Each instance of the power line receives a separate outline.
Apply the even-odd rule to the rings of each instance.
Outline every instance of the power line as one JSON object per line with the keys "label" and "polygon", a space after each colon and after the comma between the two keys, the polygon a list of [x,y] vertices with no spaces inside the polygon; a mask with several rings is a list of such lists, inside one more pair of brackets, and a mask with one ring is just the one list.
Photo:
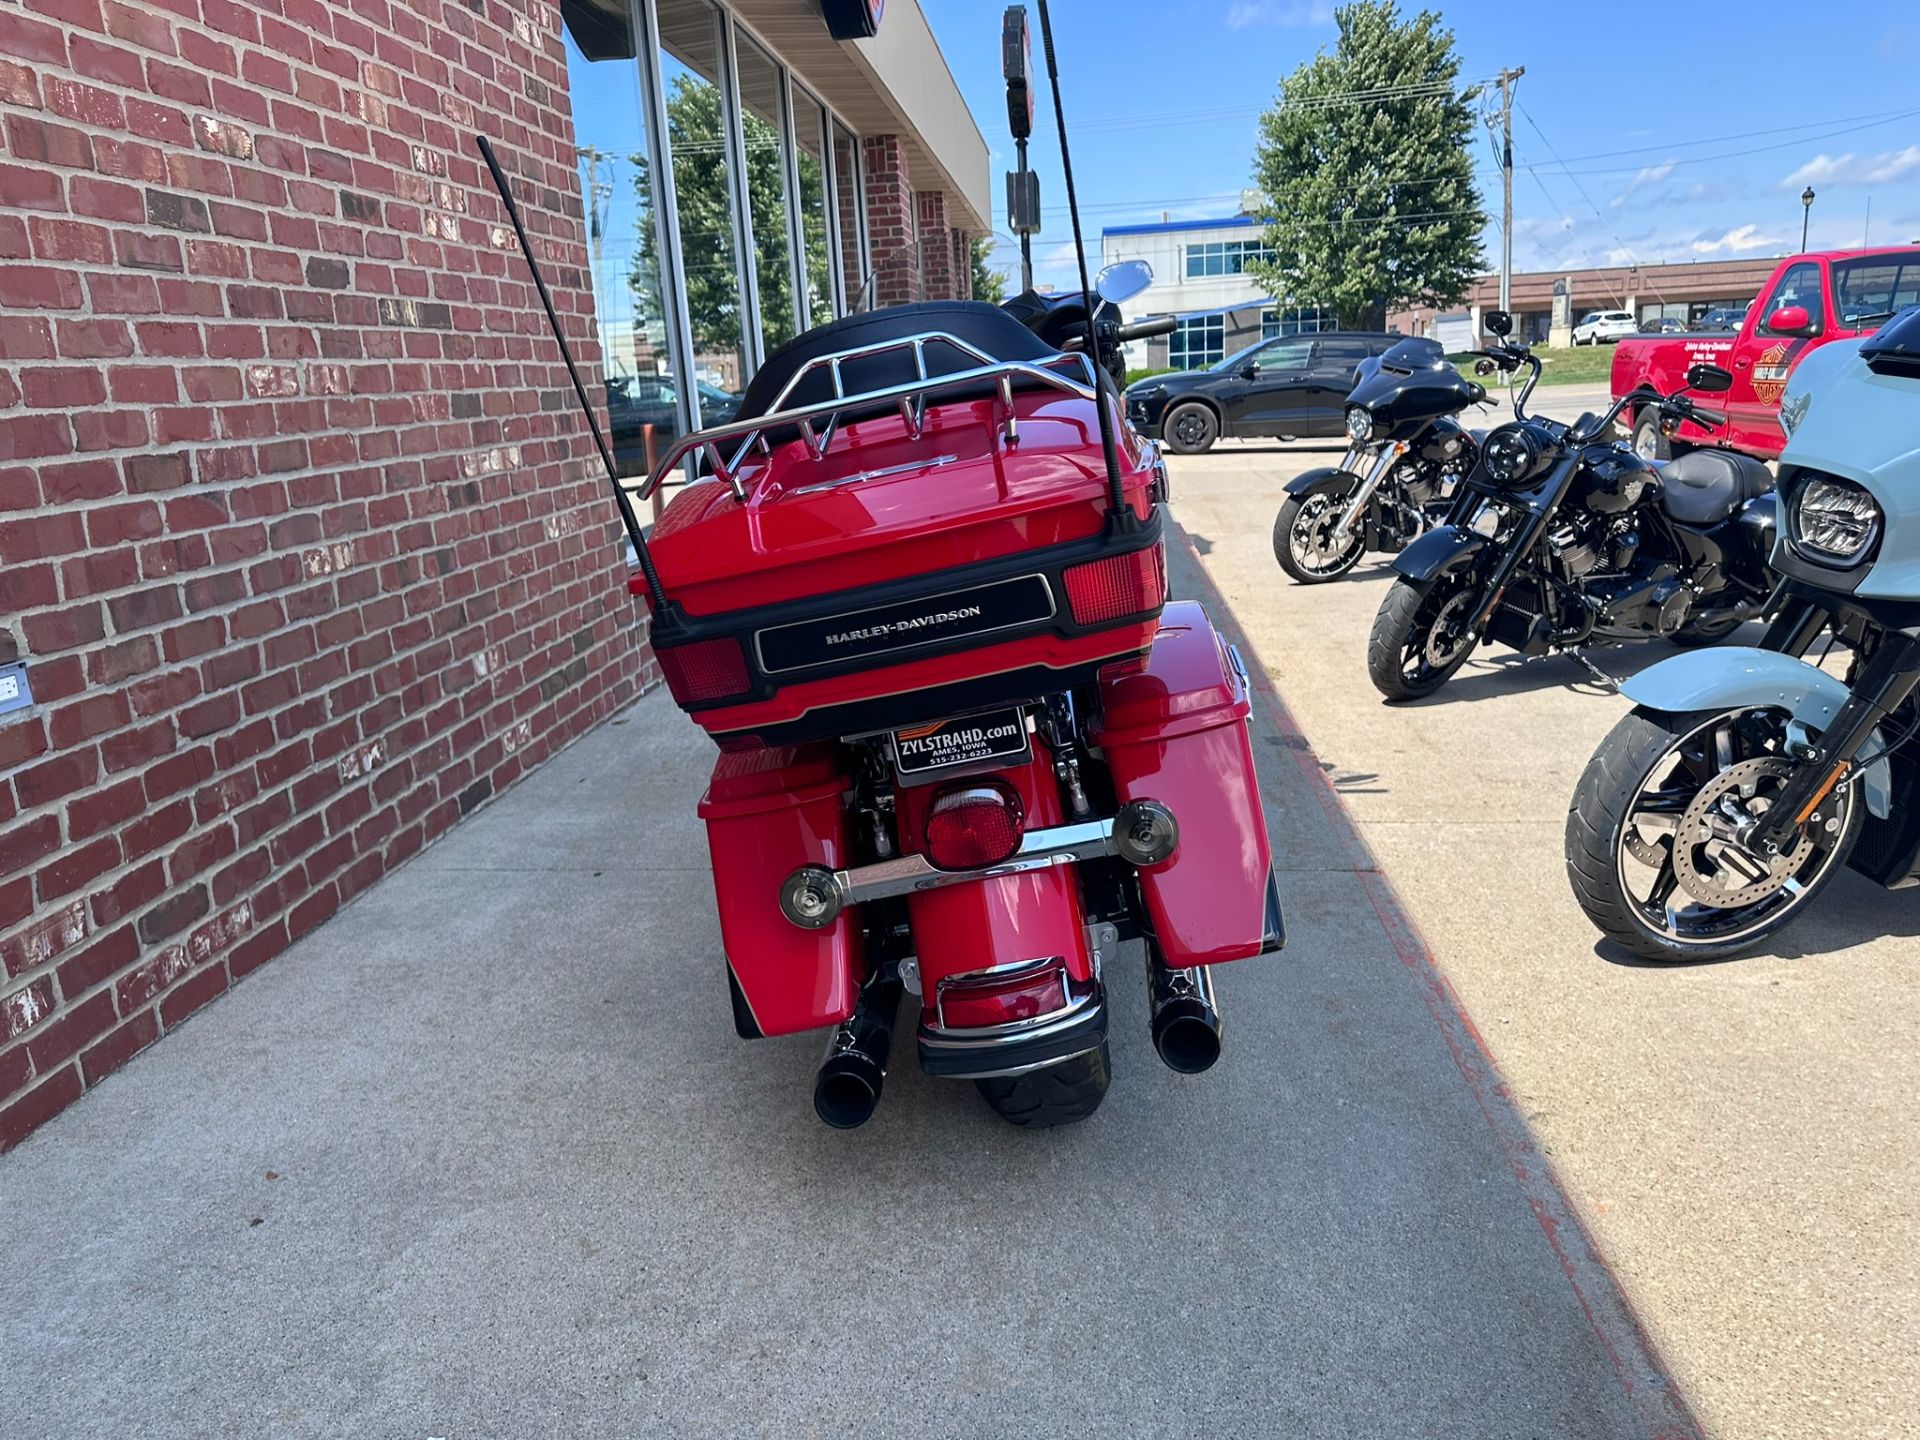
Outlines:
{"label": "power line", "polygon": [[[1523,104],[1519,107],[1524,118],[1559,165],[1561,170],[1573,184],[1622,253],[1626,255],[1636,271],[1641,268],[1638,257],[1613,228],[1604,214],[1575,175],[1558,156],[1551,143]],[[1662,305],[1666,304],[1664,294],[1649,280],[1649,286]]]}
{"label": "power line", "polygon": [[[1846,126],[1771,144],[1712,154],[1676,158],[1666,163],[1671,167],[1708,163],[1786,149],[1882,126],[1920,114],[1920,109],[1910,109],[1888,115],[1882,119]],[[1576,174],[1598,176],[1626,174],[1644,166],[1605,167],[1575,172],[1566,168],[1565,162],[1560,162],[1562,171],[1571,177]]]}

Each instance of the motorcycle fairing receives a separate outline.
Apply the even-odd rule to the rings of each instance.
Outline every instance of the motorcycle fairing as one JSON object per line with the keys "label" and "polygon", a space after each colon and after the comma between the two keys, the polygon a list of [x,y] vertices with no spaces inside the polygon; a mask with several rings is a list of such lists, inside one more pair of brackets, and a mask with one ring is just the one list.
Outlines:
{"label": "motorcycle fairing", "polygon": [[[1636,704],[1669,713],[1724,710],[1758,705],[1784,708],[1813,733],[1824,729],[1850,697],[1846,684],[1803,660],[1758,648],[1723,646],[1665,659],[1621,683],[1621,693]],[[1892,813],[1892,775],[1884,755],[1866,769],[1862,780],[1870,814],[1884,819]]]}

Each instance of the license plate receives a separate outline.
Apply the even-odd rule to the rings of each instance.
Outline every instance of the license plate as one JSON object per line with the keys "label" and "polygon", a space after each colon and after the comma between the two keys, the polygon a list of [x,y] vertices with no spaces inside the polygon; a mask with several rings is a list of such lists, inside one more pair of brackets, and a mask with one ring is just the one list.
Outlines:
{"label": "license plate", "polygon": [[896,764],[903,780],[935,775],[961,767],[1027,760],[1030,752],[1024,712],[1017,707],[898,730],[892,735]]}

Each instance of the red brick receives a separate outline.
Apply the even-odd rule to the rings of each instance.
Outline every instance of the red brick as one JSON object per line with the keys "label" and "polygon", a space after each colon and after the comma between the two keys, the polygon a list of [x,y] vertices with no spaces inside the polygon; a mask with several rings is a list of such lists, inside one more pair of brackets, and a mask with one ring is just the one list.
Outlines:
{"label": "red brick", "polygon": [[[44,1080],[0,1110],[0,1153],[11,1148],[40,1126],[78,1099],[84,1087],[77,1066],[67,1066]],[[4,20],[6,12],[0,12],[0,20]]]}
{"label": "red brick", "polygon": [[8,1043],[46,1023],[55,1012],[56,1000],[49,978],[43,977],[0,997],[0,1044]]}
{"label": "red brick", "polygon": [[126,858],[129,863],[143,858],[170,845],[188,833],[193,823],[192,806],[189,800],[182,798],[144,816],[126,827],[121,836]]}
{"label": "red brick", "polygon": [[52,654],[91,644],[105,638],[102,608],[98,602],[86,602],[56,610],[27,615],[21,622],[29,647],[37,653]]}
{"label": "red brick", "polygon": [[111,232],[105,227],[79,221],[36,215],[27,218],[35,257],[44,260],[104,265],[113,263],[114,253]]}
{"label": "red brick", "polygon": [[79,841],[122,824],[140,814],[146,806],[142,783],[138,778],[132,778],[94,791],[69,803],[67,810],[68,832],[73,841]]}
{"label": "red brick", "polygon": [[51,758],[15,772],[14,781],[21,805],[30,809],[49,804],[94,783],[99,771],[98,756],[93,750],[57,753]]}
{"label": "red brick", "polygon": [[81,1061],[87,1086],[95,1085],[155,1041],[159,1034],[158,1018],[154,1011],[143,1011],[122,1024],[105,1038],[84,1052]]}
{"label": "red brick", "polygon": [[112,836],[104,836],[77,848],[69,848],[56,859],[45,865],[36,874],[36,884],[42,901],[59,898],[86,886],[120,863],[121,851],[118,839]]}
{"label": "red brick", "polygon": [[55,333],[60,355],[70,359],[125,357],[133,352],[132,337],[125,322],[117,319],[61,320],[56,322]]}
{"label": "red brick", "polygon": [[226,991],[230,983],[224,964],[215,963],[198,972],[162,998],[159,1011],[164,1030],[171,1031],[208,1003]]}
{"label": "red brick", "polygon": [[162,720],[115,735],[102,744],[102,759],[108,772],[117,772],[162,755],[174,748],[175,741],[174,728],[170,722]]}
{"label": "red brick", "polygon": [[70,1004],[57,1019],[41,1027],[28,1041],[29,1056],[37,1072],[48,1073],[71,1058],[81,1049],[97,1040],[114,1026],[116,1015],[113,996],[103,991],[77,1004]]}
{"label": "red brick", "polygon": [[52,712],[49,718],[49,738],[55,748],[64,749],[129,723],[132,717],[124,692],[111,691],[103,693],[95,693]]}
{"label": "red brick", "polygon": [[102,927],[111,926],[137,911],[164,892],[166,885],[162,860],[155,859],[135,868],[92,897],[91,904],[95,925]]}
{"label": "red brick", "polygon": [[92,942],[74,951],[61,961],[56,971],[61,994],[71,999],[87,992],[134,961],[140,953],[131,924],[123,926],[103,936],[96,934]]}

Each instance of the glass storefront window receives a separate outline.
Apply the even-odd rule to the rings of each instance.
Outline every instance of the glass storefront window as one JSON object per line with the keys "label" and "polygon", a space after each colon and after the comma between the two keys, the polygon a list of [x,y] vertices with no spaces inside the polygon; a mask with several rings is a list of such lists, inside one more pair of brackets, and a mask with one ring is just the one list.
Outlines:
{"label": "glass storefront window", "polygon": [[806,293],[805,322],[809,326],[829,323],[835,314],[827,191],[827,117],[821,104],[796,86],[793,92],[793,103],[800,213]]}
{"label": "glass storefront window", "polygon": [[799,332],[794,301],[793,261],[780,71],[773,58],[742,33],[736,37],[746,163],[748,212],[751,240],[749,251],[754,265],[764,354],[769,353]]}
{"label": "glass storefront window", "polygon": [[843,310],[851,311],[855,308],[866,270],[866,244],[861,202],[861,163],[859,142],[845,127],[836,122],[832,125],[834,154],[834,203],[839,238]]}
{"label": "glass storefront window", "polygon": [[655,240],[654,194],[648,162],[648,138],[630,15],[621,7],[570,9],[564,38],[575,127],[575,145],[591,282],[604,374],[607,426],[618,473],[623,479],[643,477],[680,429],[674,397],[678,374]]}
{"label": "glass storefront window", "polygon": [[660,62],[688,316],[693,341],[700,423],[709,426],[731,419],[751,369],[742,331],[746,309],[742,299],[721,85],[723,50],[721,16],[709,0],[657,0],[661,47]]}

